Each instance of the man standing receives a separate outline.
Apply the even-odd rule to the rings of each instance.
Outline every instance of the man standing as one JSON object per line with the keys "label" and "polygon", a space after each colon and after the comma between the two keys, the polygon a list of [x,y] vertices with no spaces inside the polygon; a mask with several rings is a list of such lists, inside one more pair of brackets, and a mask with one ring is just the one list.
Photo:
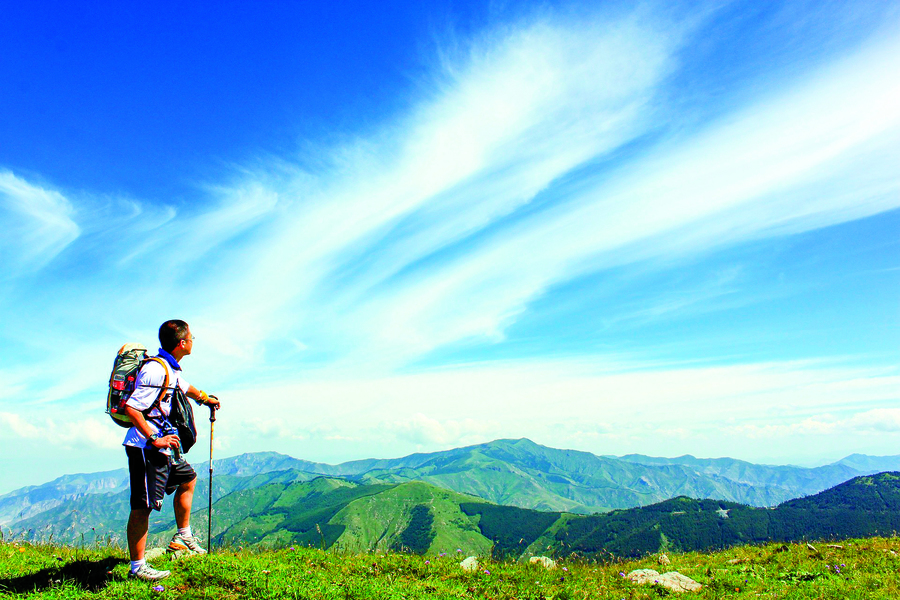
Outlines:
{"label": "man standing", "polygon": [[191,352],[194,338],[186,321],[171,320],[163,323],[159,330],[160,349],[157,360],[148,360],[140,370],[134,391],[126,403],[126,411],[133,423],[124,440],[129,467],[131,492],[131,510],[127,527],[127,535],[131,564],[130,576],[147,581],[154,581],[167,577],[171,572],[157,570],[146,564],[144,557],[151,511],[161,509],[164,494],[174,494],[174,509],[178,530],[169,545],[169,551],[181,550],[193,554],[201,554],[206,552],[191,532],[190,517],[193,495],[197,476],[189,464],[182,459],[178,459],[180,443],[167,421],[176,387],[199,403],[219,408],[219,401],[189,384],[182,376],[179,362]]}

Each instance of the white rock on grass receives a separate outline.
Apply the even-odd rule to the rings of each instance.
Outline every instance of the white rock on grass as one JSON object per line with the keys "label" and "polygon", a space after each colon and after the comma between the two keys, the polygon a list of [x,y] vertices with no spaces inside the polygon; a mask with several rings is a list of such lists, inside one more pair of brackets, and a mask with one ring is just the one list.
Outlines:
{"label": "white rock on grass", "polygon": [[658,558],[658,563],[661,565],[668,565],[672,562],[666,554],[660,554]]}
{"label": "white rock on grass", "polygon": [[699,583],[690,578],[675,571],[660,574],[656,571],[649,569],[641,569],[630,572],[627,576],[628,579],[637,584],[645,585],[652,584],[658,584],[674,592],[698,591],[703,587]]}
{"label": "white rock on grass", "polygon": [[637,569],[639,570],[634,570],[627,574],[627,578],[634,583],[639,584],[651,584],[656,583],[660,575],[657,571],[650,569]]}
{"label": "white rock on grass", "polygon": [[476,556],[470,556],[460,562],[460,566],[464,571],[473,572],[478,569],[478,561]]}
{"label": "white rock on grass", "polygon": [[555,569],[557,565],[555,561],[549,557],[543,556],[534,556],[529,559],[529,564],[538,564],[549,570]]}
{"label": "white rock on grass", "polygon": [[702,585],[690,578],[675,571],[665,573],[660,576],[660,584],[669,589],[676,592],[684,592],[688,591],[692,592],[699,591],[702,587]]}

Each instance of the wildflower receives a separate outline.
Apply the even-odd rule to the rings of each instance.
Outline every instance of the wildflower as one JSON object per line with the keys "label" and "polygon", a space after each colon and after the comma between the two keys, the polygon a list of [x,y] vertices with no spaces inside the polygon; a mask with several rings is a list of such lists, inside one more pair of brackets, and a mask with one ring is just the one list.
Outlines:
{"label": "wildflower", "polygon": [[27,550],[24,548],[20,548],[19,551],[21,553],[23,553]]}
{"label": "wildflower", "polygon": [[294,551],[295,549],[295,547],[291,546],[289,549],[289,550]]}
{"label": "wildflower", "polygon": [[624,578],[625,577],[625,573],[623,572],[619,572],[619,575]]}
{"label": "wildflower", "polygon": [[488,575],[490,575],[490,571],[486,569],[484,569],[484,573]]}
{"label": "wildflower", "polygon": [[844,566],[846,565],[842,563],[840,566],[842,568],[846,567]]}
{"label": "wildflower", "polygon": [[263,570],[262,573],[267,575],[270,574],[270,570]]}
{"label": "wildflower", "polygon": [[164,591],[165,587],[161,585],[157,585],[157,586],[152,587],[152,590],[156,592],[160,592]]}
{"label": "wildflower", "polygon": [[461,553],[462,551],[459,547],[456,551],[457,553]]}
{"label": "wildflower", "polygon": [[566,572],[568,571],[567,567],[563,567],[562,570]]}
{"label": "wildflower", "polygon": [[430,561],[426,560],[425,563],[427,565],[431,564],[430,563]]}

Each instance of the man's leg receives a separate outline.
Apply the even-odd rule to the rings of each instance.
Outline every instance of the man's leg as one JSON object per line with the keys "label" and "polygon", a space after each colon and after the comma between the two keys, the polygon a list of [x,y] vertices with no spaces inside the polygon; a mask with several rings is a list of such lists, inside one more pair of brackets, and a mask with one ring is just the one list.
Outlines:
{"label": "man's leg", "polygon": [[145,551],[148,531],[149,517],[152,509],[132,509],[129,518],[127,526],[127,538],[130,557],[130,561],[138,561],[143,559]]}
{"label": "man's leg", "polygon": [[174,497],[174,509],[177,527],[181,530],[190,526],[190,516],[194,491],[196,482],[195,478],[178,486],[177,490]]}
{"label": "man's leg", "polygon": [[178,530],[169,545],[169,550],[174,552],[186,551],[192,554],[203,554],[207,552],[194,536],[190,528],[190,517],[194,492],[197,479],[196,474],[188,464],[181,463],[174,467],[170,474],[169,485],[175,486],[174,509]]}
{"label": "man's leg", "polygon": [[146,564],[144,559],[148,532],[149,517],[153,509],[161,506],[164,484],[167,477],[167,458],[152,450],[134,447],[126,447],[129,464],[131,495],[130,503],[131,509],[127,526],[127,539],[131,562],[130,576],[145,581],[157,581],[170,575],[170,571],[160,571]]}

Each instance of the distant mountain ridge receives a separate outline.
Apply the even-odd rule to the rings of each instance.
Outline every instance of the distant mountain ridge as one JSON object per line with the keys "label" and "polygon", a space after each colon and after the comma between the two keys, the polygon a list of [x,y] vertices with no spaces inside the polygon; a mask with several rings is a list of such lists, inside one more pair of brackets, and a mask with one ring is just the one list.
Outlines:
{"label": "distant mountain ridge", "polygon": [[[871,457],[855,454],[829,466],[813,468],[758,465],[728,458],[702,459],[687,456],[670,459],[631,455],[619,458],[598,456],[585,452],[548,448],[526,439],[502,440],[440,452],[415,454],[396,459],[367,459],[332,465],[307,461],[272,452],[253,453],[216,461],[215,498],[235,491],[279,481],[306,481],[320,476],[339,477],[358,483],[397,483],[421,481],[459,493],[472,495],[495,503],[545,511],[589,513],[647,505],[678,496],[724,500],[759,506],[773,506],[789,499],[813,494],[859,475],[900,468],[900,457]],[[127,473],[125,469],[100,473],[63,476],[46,484],[24,488],[0,496],[0,524],[7,528],[40,530],[55,522],[57,531],[73,531],[79,527],[96,527],[93,515],[110,514],[110,509],[100,510],[97,505],[120,501],[127,496]],[[205,508],[206,491],[195,494],[195,510]],[[202,474],[208,470],[207,463],[195,463],[195,469]],[[207,484],[201,476],[201,489]]]}

